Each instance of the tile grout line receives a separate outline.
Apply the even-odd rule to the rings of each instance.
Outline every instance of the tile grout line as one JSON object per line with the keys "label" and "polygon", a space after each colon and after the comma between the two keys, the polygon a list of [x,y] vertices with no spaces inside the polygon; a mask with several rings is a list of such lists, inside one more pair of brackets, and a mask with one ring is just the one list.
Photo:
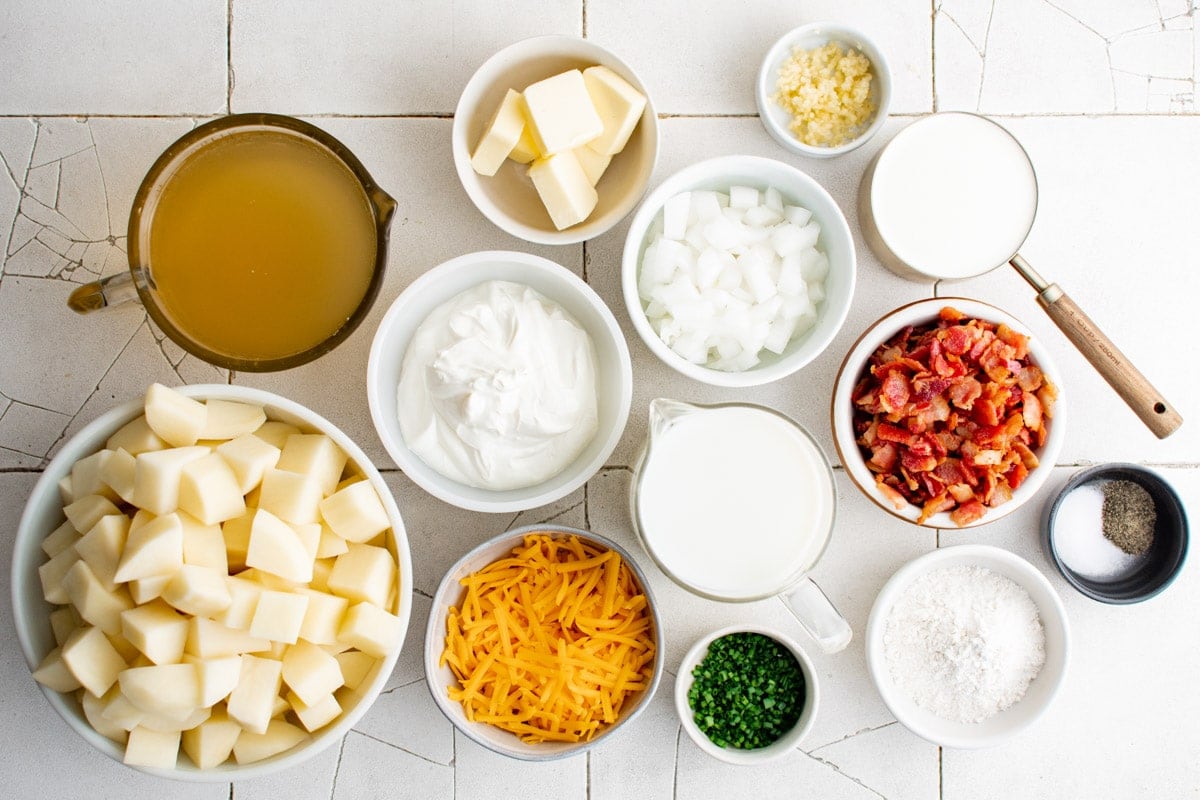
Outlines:
{"label": "tile grout line", "polygon": [[[1085,111],[987,112],[986,116],[999,120],[1018,119],[1152,119],[1156,120],[1193,119],[1200,117],[1200,108],[1188,112],[1110,111]],[[85,120],[95,119],[116,120],[205,120],[218,118],[225,114],[199,111],[164,114],[119,114],[99,112],[66,112],[44,113],[34,111],[23,113],[0,113],[0,120],[8,119]],[[430,120],[453,119],[453,111],[347,113],[343,112],[309,112],[300,110],[291,112],[292,116],[309,119],[390,120]],[[708,112],[659,112],[659,120],[757,119],[759,114],[752,112],[720,113]],[[913,120],[930,115],[930,111],[906,111],[889,112],[889,118]]]}

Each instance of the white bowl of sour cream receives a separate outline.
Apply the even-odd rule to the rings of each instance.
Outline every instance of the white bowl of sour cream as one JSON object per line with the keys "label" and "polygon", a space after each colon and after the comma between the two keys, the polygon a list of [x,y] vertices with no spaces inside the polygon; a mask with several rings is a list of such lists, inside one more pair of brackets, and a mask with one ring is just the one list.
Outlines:
{"label": "white bowl of sour cream", "polygon": [[486,512],[520,511],[553,502],[583,485],[605,462],[623,432],[631,403],[632,371],[628,350],[615,318],[597,294],[575,274],[547,259],[519,252],[491,251],[464,255],[435,267],[413,282],[390,306],[376,333],[369,356],[367,383],[372,420],[389,455],[413,481],[435,497],[461,508]]}

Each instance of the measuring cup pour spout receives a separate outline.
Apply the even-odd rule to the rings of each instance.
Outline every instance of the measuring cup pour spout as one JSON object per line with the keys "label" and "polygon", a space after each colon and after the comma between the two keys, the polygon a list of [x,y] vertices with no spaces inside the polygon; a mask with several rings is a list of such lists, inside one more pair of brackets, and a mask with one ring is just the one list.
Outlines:
{"label": "measuring cup pour spout", "polygon": [[687,415],[702,410],[696,406],[685,402],[665,398],[652,399],[649,405],[648,424],[649,439],[651,443],[657,438],[661,437],[677,420]]}

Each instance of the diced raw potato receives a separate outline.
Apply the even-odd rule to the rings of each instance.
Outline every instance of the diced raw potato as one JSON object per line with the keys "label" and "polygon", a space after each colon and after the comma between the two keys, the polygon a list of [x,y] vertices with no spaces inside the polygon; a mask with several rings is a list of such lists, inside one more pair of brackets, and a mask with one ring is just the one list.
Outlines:
{"label": "diced raw potato", "polygon": [[204,566],[219,570],[224,573],[228,573],[228,565],[225,541],[220,524],[205,525],[188,513],[181,511],[176,513],[181,524],[183,539],[183,563],[198,566]]}
{"label": "diced raw potato", "polygon": [[181,748],[198,768],[207,769],[220,765],[228,759],[243,728],[222,711],[215,711],[208,720],[196,727],[182,733]]}
{"label": "diced raw potato", "polygon": [[204,707],[185,711],[157,714],[147,713],[143,715],[138,725],[151,730],[168,733],[177,733],[198,726],[208,719],[211,714],[211,709]]}
{"label": "diced raw potato", "polygon": [[336,558],[319,558],[314,562],[313,571],[313,577],[308,587],[318,591],[329,592],[328,579],[336,562]]}
{"label": "diced raw potato", "polygon": [[62,661],[81,685],[90,693],[97,696],[103,696],[116,681],[119,673],[127,668],[126,662],[111,644],[100,629],[93,627],[84,627],[76,630],[61,648]]}
{"label": "diced raw potato", "polygon": [[251,434],[267,421],[263,407],[242,402],[217,399],[210,399],[205,402],[206,410],[206,418],[205,423],[199,434],[199,439],[214,440],[229,440],[239,436]]}
{"label": "diced raw potato", "polygon": [[89,531],[103,516],[116,514],[120,514],[119,509],[106,497],[95,494],[88,494],[83,496],[63,509],[65,515],[75,529],[81,532]]}
{"label": "diced raw potato", "polygon": [[284,592],[293,592],[303,587],[304,583],[289,580],[265,571],[251,567],[239,573],[238,577],[258,584],[261,588]]}
{"label": "diced raw potato", "polygon": [[60,498],[64,505],[71,503],[77,498],[72,485],[69,473],[58,481],[58,487]]}
{"label": "diced raw potato", "polygon": [[357,690],[368,677],[372,669],[380,659],[374,656],[356,649],[340,653],[335,656],[338,661],[342,671],[345,686],[352,690]]}
{"label": "diced raw potato", "polygon": [[361,481],[333,493],[321,501],[319,505],[321,516],[331,529],[346,541],[359,543],[366,542],[390,527],[390,521],[383,504],[373,486],[368,481]]}
{"label": "diced raw potato", "polygon": [[104,634],[110,643],[129,666],[146,666],[154,662],[149,661],[142,652],[127,639],[123,634]]}
{"label": "diced raw potato", "polygon": [[137,529],[154,519],[155,515],[148,511],[143,509],[138,509],[131,519],[130,524],[130,531]]}
{"label": "diced raw potato", "polygon": [[260,734],[266,733],[271,719],[274,700],[279,694],[281,686],[281,662],[245,654],[242,658],[239,682],[229,696],[227,703],[227,715],[239,724],[244,730]]}
{"label": "diced raw potato", "polygon": [[283,720],[271,720],[262,732],[244,731],[238,738],[233,749],[234,760],[239,764],[247,764],[257,762],[286,751],[310,738],[304,730]]}
{"label": "diced raw potato", "polygon": [[115,575],[117,566],[125,546],[131,520],[123,514],[118,513],[102,517],[75,545],[75,549],[81,558],[88,563],[94,573],[109,590],[115,589]]}
{"label": "diced raw potato", "polygon": [[80,702],[86,718],[91,726],[100,734],[122,745],[127,741],[127,730],[104,716],[104,711],[112,699],[119,696],[119,687],[114,686],[102,697],[98,697],[88,692],[84,692]]}
{"label": "diced raw potato", "polygon": [[341,653],[351,650],[352,646],[343,642],[334,642],[327,644],[320,644],[319,646],[328,653],[335,656]]}
{"label": "diced raw potato", "polygon": [[115,591],[110,591],[103,586],[86,562],[79,560],[73,564],[63,577],[62,582],[69,599],[84,620],[109,634],[116,635],[120,633],[121,627],[120,613],[134,606],[130,593],[122,586]]}
{"label": "diced raw potato", "polygon": [[207,567],[184,564],[163,590],[162,598],[179,611],[199,617],[212,617],[227,608],[232,601],[226,585],[227,573]]}
{"label": "diced raw potato", "polygon": [[203,659],[207,659],[267,651],[271,646],[271,642],[264,638],[251,635],[248,631],[234,629],[215,621],[201,617],[193,617],[190,622],[185,652]]}
{"label": "diced raw potato", "polygon": [[304,640],[301,640],[288,649],[282,660],[282,679],[297,696],[308,705],[316,704],[323,696],[328,695],[343,685],[344,680],[337,659],[316,645]]}
{"label": "diced raw potato", "polygon": [[343,553],[348,549],[346,540],[337,535],[333,530],[326,525],[321,525],[321,533],[316,554],[317,558],[332,558]]}
{"label": "diced raw potato", "polygon": [[241,515],[246,509],[242,492],[235,474],[223,457],[216,453],[211,453],[187,464],[181,469],[178,496],[179,508],[193,516],[205,525],[213,525]]}
{"label": "diced raw potato", "polygon": [[42,541],[41,548],[48,558],[52,558],[67,548],[73,546],[80,536],[69,520],[63,522]]}
{"label": "diced raw potato", "polygon": [[209,455],[211,451],[205,447],[177,447],[164,450],[143,453],[136,457],[133,504],[156,515],[165,515],[177,510],[182,469],[189,463]]}
{"label": "diced raw potato", "polygon": [[179,663],[130,668],[121,672],[118,678],[122,694],[137,708],[149,714],[177,716],[188,716],[199,706],[199,686],[196,668],[193,664]]}
{"label": "diced raw potato", "polygon": [[49,619],[56,644],[61,646],[75,629],[82,625],[82,621],[73,607],[68,605],[56,609],[49,614]]}
{"label": "diced raw potato", "polygon": [[80,498],[93,494],[101,495],[111,500],[117,499],[116,495],[101,477],[104,466],[113,453],[109,450],[104,449],[78,460],[72,467],[70,475],[71,481],[71,490],[74,497]]}
{"label": "diced raw potato", "polygon": [[257,508],[248,508],[245,514],[222,523],[221,530],[225,545],[228,569],[232,571],[240,571],[246,567],[245,559],[248,549],[253,521]]}
{"label": "diced raw potato", "polygon": [[102,711],[102,715],[114,725],[125,731],[129,731],[141,724],[142,720],[146,718],[147,714],[132,704],[121,692],[119,684],[106,695],[108,699]]}
{"label": "diced raw potato", "polygon": [[309,558],[315,560],[320,542],[322,526],[320,523],[296,523],[291,525]]}
{"label": "diced raw potato", "polygon": [[140,415],[122,427],[107,440],[106,448],[110,450],[124,450],[131,455],[136,456],[142,453],[166,448],[168,444],[151,429],[144,415]]}
{"label": "diced raw potato", "polygon": [[156,665],[179,663],[182,658],[190,627],[189,619],[182,616],[159,598],[121,613],[122,636]]}
{"label": "diced raw potato", "polygon": [[135,603],[141,605],[160,597],[166,586],[174,575],[163,575],[161,576],[132,580],[128,585],[130,593]]}
{"label": "diced raw potato", "polygon": [[292,644],[297,641],[303,622],[309,598],[305,595],[269,590],[264,590],[260,595],[249,630],[251,636],[264,638],[272,641]]}
{"label": "diced raw potato", "polygon": [[324,696],[311,705],[305,703],[293,692],[288,692],[287,700],[300,723],[311,733],[323,727],[331,722],[341,714],[342,709],[335,696],[331,693]]}
{"label": "diced raw potato", "polygon": [[62,693],[69,693],[81,688],[81,684],[69,669],[62,657],[62,649],[57,647],[47,654],[36,669],[32,673],[35,680],[53,690]]}
{"label": "diced raw potato", "polygon": [[165,769],[172,769],[176,767],[181,736],[179,732],[172,733],[160,732],[139,726],[132,729],[129,733],[125,749],[123,761],[126,765]]}
{"label": "diced raw potato", "polygon": [[399,645],[404,633],[403,625],[398,617],[370,603],[364,602],[349,607],[339,632],[339,639],[350,644],[366,653],[382,658]]}
{"label": "diced raw potato", "polygon": [[48,561],[39,566],[38,571],[43,591],[43,595],[47,602],[54,604],[64,604],[70,601],[64,581],[66,575],[80,558],[74,547],[68,547],[60,552]]}
{"label": "diced raw potato", "polygon": [[196,668],[200,692],[200,707],[210,707],[225,699],[236,687],[240,679],[242,660],[239,654],[230,656],[208,659],[199,659],[193,662]]}
{"label": "diced raw potato", "polygon": [[363,601],[379,606],[385,606],[396,572],[395,560],[387,549],[370,545],[350,543],[347,552],[337,557],[332,571],[327,580],[327,586],[331,592],[355,602]]}
{"label": "diced raw potato", "polygon": [[214,617],[217,621],[228,627],[239,630],[248,630],[263,587],[257,583],[238,576],[227,576],[226,581],[226,586],[231,599],[230,605],[222,612]]}
{"label": "diced raw potato", "polygon": [[250,433],[223,443],[216,448],[216,452],[224,459],[234,473],[241,493],[246,494],[259,484],[267,470],[275,468],[281,454],[281,450],[263,439]]}
{"label": "diced raw potato", "polygon": [[[330,494],[335,490],[347,462],[347,456],[329,437],[322,434],[295,434],[288,436],[275,469],[309,475],[316,481],[322,496]],[[313,521],[311,520],[288,520],[292,521]]]}
{"label": "diced raw potato", "polygon": [[127,503],[133,504],[136,468],[136,458],[123,448],[112,452],[101,468],[100,475],[101,480],[122,500]]}
{"label": "diced raw potato", "polygon": [[183,541],[182,526],[177,515],[172,512],[153,519],[141,526],[130,530],[122,556],[118,564],[114,579],[119,583],[145,578],[150,578],[175,574],[183,564]]}
{"label": "diced raw potato", "polygon": [[148,388],[145,397],[145,417],[150,428],[169,445],[178,448],[194,445],[199,438],[206,424],[207,410],[203,403],[182,394],[161,384],[155,383]]}
{"label": "diced raw potato", "polygon": [[288,438],[292,435],[300,433],[300,429],[293,425],[281,421],[269,420],[252,433],[254,435],[275,447],[282,450]]}
{"label": "diced raw potato", "polygon": [[291,472],[276,468],[266,472],[260,486],[261,490],[258,502],[258,508],[268,511],[287,522],[300,523],[311,523],[319,521],[318,506],[324,495],[317,479],[308,473]]}
{"label": "diced raw potato", "polygon": [[297,592],[308,597],[309,601],[300,630],[300,637],[315,644],[333,644],[337,642],[337,635],[343,618],[349,606],[349,601],[345,598],[308,588],[302,588]]}
{"label": "diced raw potato", "polygon": [[295,528],[263,508],[259,508],[252,519],[251,530],[245,561],[246,565],[297,583],[311,582],[316,546],[316,542],[312,542],[312,551],[309,550],[309,543],[303,540]]}

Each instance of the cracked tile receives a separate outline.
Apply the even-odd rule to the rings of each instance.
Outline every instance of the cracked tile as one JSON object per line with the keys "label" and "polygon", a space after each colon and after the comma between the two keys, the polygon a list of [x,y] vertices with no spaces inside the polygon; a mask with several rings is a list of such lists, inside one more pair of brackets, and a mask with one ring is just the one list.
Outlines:
{"label": "cracked tile", "polygon": [[899,723],[894,723],[886,727],[868,731],[822,748],[812,754],[833,765],[843,774],[854,779],[885,798],[905,798],[935,800],[939,797],[938,765],[939,761],[938,747],[912,734]]}
{"label": "cracked tile", "polygon": [[455,768],[434,763],[356,732],[350,732],[345,739],[330,800],[392,800],[398,797],[420,797],[424,800],[452,800],[455,796]]}
{"label": "cracked tile", "polygon": [[36,137],[37,127],[34,120],[26,118],[11,118],[9,119],[0,119],[0,155],[3,159],[13,181],[19,186],[23,184],[25,174],[29,167]]}
{"label": "cracked tile", "polygon": [[93,240],[103,239],[111,234],[104,181],[94,146],[63,160],[61,164],[62,174],[60,191],[56,207],[59,212],[84,234],[82,238]]}
{"label": "cracked tile", "polygon": [[1190,82],[1193,72],[1193,35],[1190,28],[1186,30],[1159,30],[1120,37],[1111,43],[1109,47],[1112,69],[1150,77],[1185,80]]}
{"label": "cracked tile", "polygon": [[301,764],[259,779],[233,782],[231,796],[237,800],[278,800],[283,797],[289,800],[329,800],[332,794],[342,745],[342,740],[333,742],[324,750]]}
{"label": "cracked tile", "polygon": [[589,800],[626,800],[632,795],[641,800],[672,800],[675,796],[675,771],[676,743],[680,727],[674,703],[674,677],[669,673],[665,673],[656,694],[639,716],[611,738],[592,749],[589,759]]}
{"label": "cracked tile", "polygon": [[[15,219],[11,225],[12,234],[6,252],[8,256],[12,256],[30,241],[34,239],[38,233],[43,227],[27,217],[16,212],[19,203],[14,202],[12,206]],[[18,199],[14,195],[14,201]],[[12,219],[11,215],[6,219]]]}
{"label": "cracked tile", "polygon": [[456,730],[455,735],[455,780],[456,798],[521,798],[525,800],[559,800],[570,797],[585,797],[587,784],[587,756],[582,754],[551,762],[525,762],[497,754],[477,744]]}
{"label": "cracked tile", "polygon": [[423,680],[380,695],[367,713],[355,726],[354,730],[434,763],[452,766],[455,758],[454,728],[434,703],[426,684]]}
{"label": "cracked tile", "polygon": [[30,162],[32,169],[52,163],[88,149],[93,145],[87,126],[87,121],[79,119],[53,118],[37,119],[37,136]]}
{"label": "cracked tile", "polygon": [[[979,107],[979,97],[983,79],[984,59],[982,45],[975,42],[965,28],[946,13],[940,13],[936,16],[934,33],[935,67],[937,74],[936,91],[937,107],[939,111],[956,110],[976,111]],[[953,64],[953,69],[943,68],[943,64]]]}
{"label": "cracked tile", "polygon": [[25,178],[24,193],[51,208],[57,205],[60,174],[60,162],[54,161],[43,165],[29,169]]}
{"label": "cracked tile", "polygon": [[[984,2],[977,0],[942,0],[938,3],[935,23],[935,27],[941,24],[944,18],[951,26],[958,28],[974,50],[981,54],[986,52],[988,35],[995,3],[991,0]],[[935,43],[935,51],[940,50],[940,43]],[[938,80],[943,80],[939,71]]]}
{"label": "cracked tile", "polygon": [[1100,36],[1111,40],[1121,33],[1149,26],[1160,27],[1162,19],[1159,7],[1154,0],[1122,0],[1122,2],[1094,2],[1094,0],[1043,0],[1049,5],[1074,19],[1078,24],[1096,32]]}
{"label": "cracked tile", "polygon": [[68,415],[21,403],[12,403],[0,418],[0,447],[37,457],[44,457],[57,439],[70,419]]}
{"label": "cracked tile", "polygon": [[36,277],[42,278],[52,275],[64,264],[65,260],[61,255],[50,248],[39,238],[35,238],[7,259],[4,265],[3,271],[5,275]]}
{"label": "cracked tile", "polygon": [[38,234],[36,239],[57,255],[67,258],[68,254],[73,242],[56,231],[49,228],[43,228]]}

